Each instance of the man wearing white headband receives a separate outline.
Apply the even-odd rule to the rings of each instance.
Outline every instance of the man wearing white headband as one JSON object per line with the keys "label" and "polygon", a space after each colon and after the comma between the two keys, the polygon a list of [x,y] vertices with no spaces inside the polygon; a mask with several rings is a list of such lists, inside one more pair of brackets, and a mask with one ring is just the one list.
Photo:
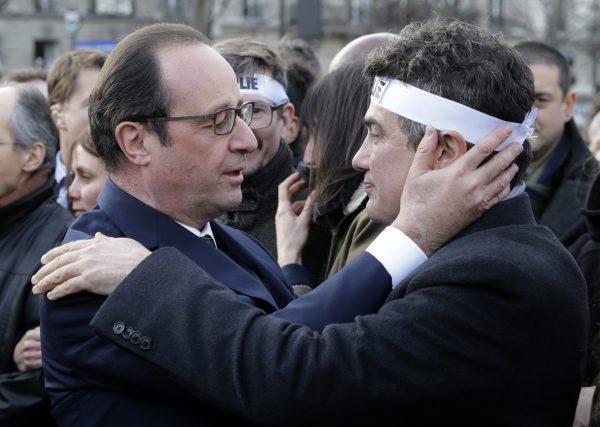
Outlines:
{"label": "man wearing white headband", "polygon": [[[91,322],[98,334],[166,370],[199,399],[257,424],[442,426],[566,426],[571,422],[577,398],[586,340],[586,288],[575,263],[549,230],[535,224],[526,194],[508,194],[507,182],[518,188],[528,161],[527,142],[513,131],[529,132],[527,117],[533,96],[533,80],[527,66],[514,51],[470,24],[434,20],[406,26],[395,43],[368,62],[368,75],[398,80],[446,99],[424,105],[428,97],[414,92],[411,102],[422,107],[423,116],[406,119],[389,110],[399,94],[382,95],[377,90],[365,119],[369,132],[354,164],[364,170],[369,196],[368,215],[391,224],[365,253],[344,269],[387,267],[393,289],[376,314],[357,316],[352,323],[329,324],[321,331],[273,317],[241,302],[193,264],[174,251],[160,250],[153,254],[132,243],[126,256],[138,255],[144,261],[115,289],[92,291],[110,295]],[[469,135],[479,124],[469,123],[470,112],[446,129],[437,121],[447,99],[507,123],[507,131],[494,134],[496,139],[522,142],[526,149],[514,168],[502,151],[476,171],[481,172],[493,164],[504,173],[490,175],[484,187],[497,188],[502,201],[449,242],[443,227],[470,217],[462,203],[483,190],[469,164],[493,151],[488,141],[481,144]],[[155,349],[144,352],[114,333],[115,320],[130,321],[154,339]],[[80,246],[81,252],[116,243],[98,241]],[[454,196],[440,200],[435,209],[425,209],[432,195]],[[347,300],[341,296],[320,302],[333,309]],[[455,190],[466,177],[473,194]],[[326,283],[299,300],[318,296]],[[518,153],[522,144],[511,144],[509,152]],[[181,313],[181,301],[194,301]],[[437,129],[423,127],[431,118]],[[159,291],[160,298],[144,296]],[[171,270],[182,271],[174,280]],[[78,258],[77,251],[63,255]],[[50,264],[61,265],[60,256]]]}
{"label": "man wearing white headband", "polygon": [[243,39],[232,39],[214,44],[214,48],[225,57],[234,70],[243,101],[255,101],[254,108],[253,121],[250,126],[257,140],[258,149],[246,155],[247,166],[243,173],[242,193],[243,199],[241,205],[221,216],[221,221],[228,225],[245,231],[258,240],[272,255],[276,258],[276,244],[274,218],[277,207],[277,186],[294,171],[292,152],[285,140],[291,140],[294,112],[294,106],[290,103],[286,90],[287,83],[284,63],[276,53],[264,43]]}

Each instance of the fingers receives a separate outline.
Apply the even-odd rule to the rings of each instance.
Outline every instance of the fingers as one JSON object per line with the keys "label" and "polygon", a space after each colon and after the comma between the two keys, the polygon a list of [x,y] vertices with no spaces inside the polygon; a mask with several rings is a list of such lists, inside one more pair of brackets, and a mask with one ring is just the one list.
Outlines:
{"label": "fingers", "polygon": [[437,131],[431,126],[427,126],[425,134],[421,141],[419,142],[414,159],[411,166],[411,172],[415,171],[420,173],[428,171],[433,169],[435,160],[435,153],[438,143]]}
{"label": "fingers", "polygon": [[300,173],[294,172],[292,174],[279,184],[278,189],[278,207],[282,208],[286,207],[287,209],[291,203],[290,200],[291,196],[290,195],[290,187],[301,179]]}
{"label": "fingers", "polygon": [[62,245],[47,252],[46,254],[42,256],[41,261],[44,265],[48,263],[57,257],[62,255],[66,253],[72,252],[92,245],[95,243],[94,239],[89,239],[87,240],[80,240],[72,242]]}
{"label": "fingers", "polygon": [[506,198],[510,192],[510,183],[520,168],[514,164],[513,164],[490,182],[484,189],[484,196],[477,213],[480,215],[492,207]]}
{"label": "fingers", "polygon": [[55,288],[71,279],[83,275],[83,267],[80,260],[79,262],[70,263],[56,269],[43,278],[33,287],[32,291],[34,294],[38,294],[51,291]]}
{"label": "fingers", "polygon": [[307,198],[304,205],[302,210],[301,215],[306,215],[310,217],[308,218],[312,218],[312,215],[316,201],[316,192],[312,191]]}
{"label": "fingers", "polygon": [[79,250],[74,251],[65,253],[54,258],[40,269],[31,279],[32,284],[35,285],[50,274],[59,268],[74,262],[79,259]]}
{"label": "fingers", "polygon": [[303,201],[297,201],[292,203],[291,208],[295,215],[300,215],[305,205],[305,200],[301,200]]}
{"label": "fingers", "polygon": [[29,356],[26,352],[24,362],[25,370],[29,370],[38,369],[42,367],[43,366],[42,361],[41,351],[30,355]]}
{"label": "fingers", "polygon": [[307,184],[304,180],[301,180],[291,185],[288,190],[289,192],[289,196],[292,197],[298,193],[299,192],[306,188]]}
{"label": "fingers", "polygon": [[512,129],[508,126],[504,125],[497,128],[481,140],[477,142],[474,146],[463,155],[460,162],[455,162],[458,166],[462,166],[468,171],[473,171],[487,158],[491,155],[498,146],[508,138],[512,131]]}
{"label": "fingers", "polygon": [[39,340],[28,340],[30,339],[23,341],[22,351],[25,353],[30,352],[41,351],[41,341]]}
{"label": "fingers", "polygon": [[85,290],[85,282],[83,276],[77,276],[63,282],[54,288],[46,295],[49,300],[54,300],[59,299],[72,294]]}
{"label": "fingers", "polygon": [[30,330],[29,330],[24,334],[23,339],[26,340],[40,341],[40,330],[39,326],[35,328]]}
{"label": "fingers", "polygon": [[522,144],[514,143],[505,148],[483,165],[478,168],[474,173],[478,180],[485,184],[490,183],[499,176],[506,171],[523,150]]}
{"label": "fingers", "polygon": [[21,364],[24,370],[37,369],[42,367],[42,352],[40,347],[26,350],[23,353],[23,358]]}

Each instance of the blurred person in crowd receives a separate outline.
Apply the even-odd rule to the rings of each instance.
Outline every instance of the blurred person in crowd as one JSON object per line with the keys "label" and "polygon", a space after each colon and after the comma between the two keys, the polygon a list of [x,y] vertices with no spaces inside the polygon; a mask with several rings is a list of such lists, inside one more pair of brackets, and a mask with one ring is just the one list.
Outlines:
{"label": "blurred person in crowd", "polygon": [[307,140],[306,135],[303,135],[302,130],[303,123],[299,114],[301,110],[303,100],[309,88],[318,77],[321,71],[321,65],[315,53],[309,44],[304,40],[300,38],[293,38],[288,34],[281,38],[277,44],[277,52],[286,64],[287,90],[290,100],[295,108],[295,112],[292,122],[292,128],[289,137],[290,141],[287,141],[291,148],[294,156],[294,167],[297,167],[302,159],[306,146]]}
{"label": "blurred person in crowd", "polygon": [[[363,185],[364,172],[353,168],[352,161],[367,133],[363,120],[369,105],[371,86],[363,74],[363,65],[357,62],[341,66],[325,75],[313,85],[306,96],[301,115],[306,124],[308,143],[303,162],[311,169],[311,187],[315,192],[314,221],[332,235],[328,250],[323,257],[310,241],[303,251],[302,262],[304,266],[320,265],[317,283],[338,271],[348,262],[364,251],[374,238],[383,230],[384,226],[369,219],[364,209],[367,202],[367,195]],[[298,240],[296,245],[288,244],[285,239],[298,239],[297,234],[278,229],[278,242],[291,253],[279,252],[280,265],[292,263],[299,256],[295,252],[302,249],[302,242]]]}
{"label": "blurred person in crowd", "polygon": [[329,71],[333,70],[339,66],[355,62],[364,63],[369,53],[383,48],[397,37],[397,34],[381,32],[363,35],[353,40],[347,44],[335,55],[330,64]]}
{"label": "blurred person in crowd", "polygon": [[[372,275],[387,272],[393,291],[376,314],[357,317],[352,323],[336,324],[315,330],[275,318],[241,301],[178,251],[166,247],[152,253],[134,240],[99,237],[91,241],[75,242],[48,255],[49,262],[34,280],[37,285],[67,270],[79,280],[71,286],[58,285],[56,294],[88,290],[109,296],[90,322],[96,333],[170,373],[197,397],[254,423],[266,424],[356,424],[436,426],[446,424],[466,426],[564,426],[571,422],[581,382],[587,324],[585,285],[575,262],[550,230],[536,224],[522,183],[530,157],[526,139],[532,131],[533,76],[527,66],[513,50],[472,25],[452,21],[432,20],[406,26],[398,40],[368,62],[367,73],[374,81],[371,104],[364,119],[369,131],[353,163],[365,173],[369,216],[389,225],[367,250],[336,275],[370,269]],[[503,200],[445,245],[451,235],[474,218],[467,208],[472,196],[494,188],[495,195],[479,206],[486,209],[489,200]],[[132,324],[153,340],[153,351],[146,351],[120,335],[121,325]],[[492,130],[499,122],[505,124],[492,140],[475,138],[480,125]],[[116,275],[105,258],[106,253],[127,255]],[[472,174],[473,167],[489,157],[500,144],[508,147]],[[461,192],[466,176],[477,181],[470,192]],[[327,288],[324,284],[298,300],[314,298]],[[444,130],[444,119],[452,115],[456,130]],[[327,302],[335,307],[346,298]]]}
{"label": "blurred person in crowd", "polygon": [[591,154],[581,136],[573,119],[573,109],[577,94],[570,90],[570,75],[567,60],[557,49],[540,42],[524,42],[516,45],[515,49],[521,54],[528,64],[533,74],[536,93],[534,107],[538,109],[535,136],[532,140],[533,159],[527,176],[527,191],[530,197],[534,214],[539,223],[547,226],[562,240],[568,240],[570,231],[580,220],[580,210],[583,206],[589,183],[589,178],[595,168],[594,162],[590,163]]}
{"label": "blurred person in crowd", "polygon": [[582,211],[584,219],[584,232],[574,243],[569,246],[569,250],[576,260],[586,280],[588,288],[588,297],[590,312],[590,324],[587,362],[583,384],[577,409],[575,427],[583,426],[600,427],[600,397],[598,393],[600,382],[600,239],[600,175],[598,174],[592,182]]}
{"label": "blurred person in crowd", "polygon": [[276,258],[277,252],[274,218],[277,207],[277,186],[294,171],[292,151],[286,141],[290,141],[294,123],[295,109],[286,92],[287,81],[285,64],[276,52],[263,43],[246,39],[232,39],[213,44],[214,49],[226,59],[234,70],[243,101],[254,101],[253,123],[251,127],[258,144],[257,150],[247,153],[247,166],[243,172],[244,178],[241,188],[243,198],[240,205],[231,209],[220,218],[224,224],[242,230],[256,239]]}
{"label": "blurred person in crowd", "polygon": [[97,205],[97,199],[103,188],[108,175],[102,160],[95,150],[89,129],[86,129],[74,143],[71,156],[71,165],[70,169],[73,174],[73,179],[68,188],[69,209],[73,215],[77,218]]}
{"label": "blurred person in crowd", "polygon": [[[249,126],[257,107],[252,101],[243,101],[236,76],[228,62],[207,44],[207,39],[191,27],[175,24],[155,24],[134,32],[122,40],[108,58],[90,97],[90,127],[95,150],[102,158],[110,177],[98,198],[98,208],[81,215],[69,229],[65,241],[89,239],[99,232],[112,236],[123,236],[140,241],[153,250],[168,246],[176,248],[228,287],[232,295],[270,315],[320,329],[326,324],[350,321],[358,314],[374,312],[391,289],[389,273],[373,258],[366,258],[305,297],[296,299],[282,271],[267,251],[249,235],[211,220],[234,208],[242,201],[243,171],[257,148],[257,141]],[[121,347],[124,342],[134,344],[142,352],[159,352],[168,358],[171,351],[160,346],[135,322],[115,322],[113,331],[122,342],[116,344],[95,335],[89,324],[105,299],[89,293],[82,293],[56,301],[51,294],[40,302],[42,346],[46,386],[52,397],[53,414],[61,425],[76,425],[84,418],[86,425],[196,425],[200,422],[224,422],[228,419],[217,406],[196,404],[186,389],[173,381],[163,368],[144,361]],[[107,272],[118,273],[125,257],[110,255],[112,266]],[[188,299],[180,309],[186,312],[194,302]],[[481,203],[478,199],[470,208],[475,212]]]}
{"label": "blurred person in crowd", "polygon": [[593,156],[598,160],[600,160],[600,111],[592,119],[588,127],[588,147]]}
{"label": "blurred person in crowd", "polygon": [[106,57],[102,52],[84,49],[66,52],[55,60],[48,72],[47,79],[49,101],[54,121],[59,131],[59,150],[56,155],[55,178],[58,189],[57,201],[62,207],[67,207],[68,203],[67,196],[67,166],[70,162],[71,147],[75,140],[89,124],[88,115],[89,97]]}
{"label": "blurred person in crowd", "polygon": [[43,389],[42,360],[40,345],[38,298],[30,293],[30,279],[40,266],[40,257],[51,248],[60,243],[72,219],[68,212],[55,203],[54,180],[51,174],[58,134],[51,117],[48,102],[38,89],[19,84],[9,83],[0,88],[0,191],[0,394],[0,424],[8,426],[42,426],[53,425],[50,415],[49,399]]}
{"label": "blurred person in crowd", "polygon": [[4,75],[1,82],[12,82],[21,83],[35,87],[43,94],[46,99],[48,98],[48,92],[46,80],[47,74],[45,70],[41,68],[25,68],[12,71]]}

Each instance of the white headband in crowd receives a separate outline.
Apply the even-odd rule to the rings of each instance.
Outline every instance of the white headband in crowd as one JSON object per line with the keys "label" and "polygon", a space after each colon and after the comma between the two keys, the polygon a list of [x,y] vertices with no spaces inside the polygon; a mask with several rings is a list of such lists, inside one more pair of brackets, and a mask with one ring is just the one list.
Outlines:
{"label": "white headband in crowd", "polygon": [[242,94],[252,94],[264,97],[276,106],[290,101],[283,86],[283,85],[271,77],[263,74],[256,74],[252,76],[237,76],[238,85]]}
{"label": "white headband in crowd", "polygon": [[511,134],[495,151],[500,151],[511,143],[516,142],[523,144],[524,140],[530,137],[533,133],[537,109],[530,110],[522,123],[507,122],[486,114],[454,101],[433,94],[397,80],[383,77],[376,77],[374,83],[371,96],[372,101],[378,105],[400,116],[424,125],[430,125],[439,131],[452,130],[461,134],[466,141],[475,144],[501,125],[509,125],[513,130]]}

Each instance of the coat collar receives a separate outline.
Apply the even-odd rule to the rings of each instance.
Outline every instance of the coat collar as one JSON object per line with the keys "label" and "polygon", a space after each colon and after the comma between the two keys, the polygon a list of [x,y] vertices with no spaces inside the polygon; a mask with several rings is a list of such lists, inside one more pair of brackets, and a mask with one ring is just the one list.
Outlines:
{"label": "coat collar", "polygon": [[236,257],[256,257],[256,253],[251,253],[251,249],[242,243],[235,241],[235,237],[228,231],[214,222],[210,223],[218,245],[221,250],[215,248],[203,239],[197,237],[166,215],[147,205],[117,186],[112,180],[108,179],[98,199],[98,206],[115,224],[124,236],[134,239],[150,250],[156,249],[167,246],[176,248],[202,268],[214,278],[236,292],[265,301],[274,308],[278,308],[278,304],[257,277],[242,268],[231,257],[231,253],[228,249],[236,250]]}
{"label": "coat collar", "polygon": [[494,206],[477,220],[456,236],[453,241],[471,234],[488,229],[510,225],[535,225],[536,223],[531,207],[528,195],[525,193],[501,202]]}

